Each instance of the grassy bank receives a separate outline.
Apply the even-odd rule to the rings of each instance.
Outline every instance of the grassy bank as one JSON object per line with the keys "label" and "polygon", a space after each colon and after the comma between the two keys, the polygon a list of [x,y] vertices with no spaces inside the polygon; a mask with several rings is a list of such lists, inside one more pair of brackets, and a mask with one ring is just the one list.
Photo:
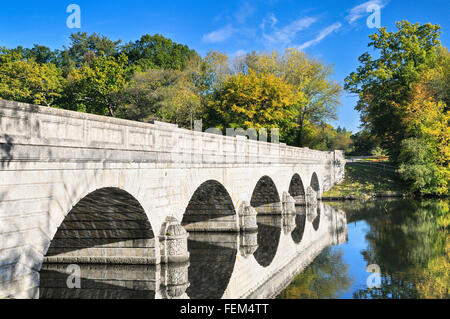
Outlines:
{"label": "grassy bank", "polygon": [[324,199],[329,198],[365,198],[377,196],[391,196],[400,195],[408,193],[407,189],[402,183],[399,176],[395,171],[395,169],[387,165],[385,166],[381,163],[373,164],[366,162],[357,162],[353,163],[347,163],[346,168],[346,175],[344,180],[338,185],[323,195]]}

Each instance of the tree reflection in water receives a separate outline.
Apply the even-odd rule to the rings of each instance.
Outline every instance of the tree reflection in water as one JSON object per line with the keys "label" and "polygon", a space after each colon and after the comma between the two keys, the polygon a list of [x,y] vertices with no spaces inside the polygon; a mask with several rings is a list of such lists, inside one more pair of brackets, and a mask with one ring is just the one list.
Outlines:
{"label": "tree reflection in water", "polygon": [[352,280],[348,274],[348,265],[344,264],[343,259],[343,254],[341,250],[327,247],[323,251],[305,270],[294,279],[291,283],[277,298],[280,299],[317,299],[322,298],[327,299],[334,298],[338,298],[342,292],[348,290],[352,284]]}

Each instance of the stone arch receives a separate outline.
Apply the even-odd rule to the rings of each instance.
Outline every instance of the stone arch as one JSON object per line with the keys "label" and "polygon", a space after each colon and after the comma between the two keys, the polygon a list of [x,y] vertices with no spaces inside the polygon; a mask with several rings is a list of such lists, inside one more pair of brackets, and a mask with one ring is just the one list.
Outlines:
{"label": "stone arch", "polygon": [[85,263],[108,264],[153,264],[159,262],[159,254],[157,250],[155,236],[149,220],[142,206],[135,197],[123,189],[112,187],[104,187],[96,190],[83,197],[67,214],[54,235],[43,262],[58,263]]}
{"label": "stone arch", "polygon": [[253,191],[251,198],[250,205],[255,208],[258,214],[281,215],[282,210],[282,206],[280,196],[274,181],[267,175],[260,178],[257,183]]}
{"label": "stone arch", "polygon": [[187,206],[183,216],[182,223],[183,227],[188,231],[219,232],[239,231],[238,220],[232,199],[224,186],[219,182],[215,180],[208,180],[199,186],[192,196]]}
{"label": "stone arch", "polygon": [[317,173],[315,171],[312,175],[310,185],[313,189],[315,192],[320,193],[320,185]]}
{"label": "stone arch", "polygon": [[289,187],[289,193],[295,200],[297,205],[298,204],[305,204],[306,202],[306,195],[304,186],[301,178],[299,174],[295,173],[297,174],[294,174],[291,180]]}

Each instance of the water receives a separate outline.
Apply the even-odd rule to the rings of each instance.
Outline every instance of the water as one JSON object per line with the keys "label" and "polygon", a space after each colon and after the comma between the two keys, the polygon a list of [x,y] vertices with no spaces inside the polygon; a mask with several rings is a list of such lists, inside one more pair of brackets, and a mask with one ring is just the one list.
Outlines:
{"label": "water", "polygon": [[[432,200],[420,202],[401,200],[386,201],[382,200],[365,203],[322,203],[316,208],[297,207],[297,216],[258,216],[258,232],[241,234],[225,233],[190,233],[188,245],[191,257],[188,263],[155,266],[81,265],[81,289],[68,289],[67,284],[69,278],[66,265],[44,264],[41,274],[40,298],[150,298],[293,298],[448,298],[450,286],[449,277],[450,268],[449,257],[450,242],[448,231],[444,227],[448,221],[448,201]],[[378,265],[372,268],[380,274],[367,272],[367,265]]]}
{"label": "water", "polygon": [[[450,298],[450,238],[447,226],[449,221],[449,200],[428,200],[420,202],[416,201],[398,200],[388,201],[380,200],[375,202],[359,203],[329,203],[332,207],[344,210],[347,216],[348,240],[345,244],[328,247],[301,273],[291,283],[277,298],[343,298],[347,299],[428,298]],[[380,274],[367,273],[367,266],[374,264]]]}

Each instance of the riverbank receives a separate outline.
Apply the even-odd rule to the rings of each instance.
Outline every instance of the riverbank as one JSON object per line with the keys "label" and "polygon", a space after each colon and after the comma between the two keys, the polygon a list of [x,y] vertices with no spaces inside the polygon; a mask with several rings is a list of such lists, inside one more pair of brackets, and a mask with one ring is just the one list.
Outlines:
{"label": "riverbank", "polygon": [[346,173],[345,178],[342,182],[323,194],[322,200],[354,200],[376,198],[405,197],[410,195],[407,188],[403,184],[398,174],[394,168],[386,164],[380,163],[373,163],[362,161],[350,162],[346,164]]}

